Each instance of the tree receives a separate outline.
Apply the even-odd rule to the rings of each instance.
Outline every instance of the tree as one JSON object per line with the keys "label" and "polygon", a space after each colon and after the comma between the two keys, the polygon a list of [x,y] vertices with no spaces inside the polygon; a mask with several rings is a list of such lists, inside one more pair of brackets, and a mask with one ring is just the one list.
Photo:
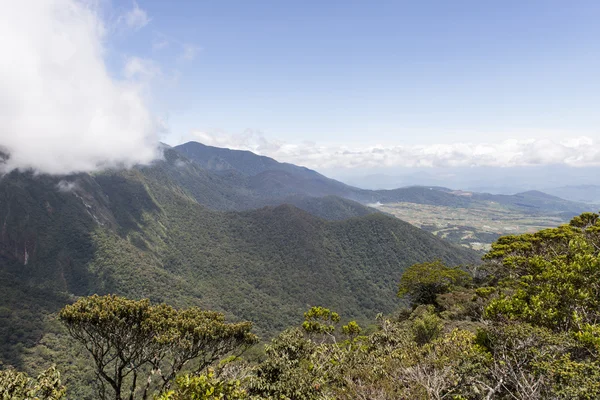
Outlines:
{"label": "tree", "polygon": [[[360,337],[361,328],[354,320],[341,327],[341,332],[335,332],[340,322],[340,314],[323,307],[311,307],[304,315],[304,321],[301,328],[288,329],[272,340],[271,344],[265,347],[266,359],[256,369],[254,376],[250,379],[249,392],[252,398],[263,398],[303,400],[329,399],[340,398],[332,394],[333,386],[343,385],[345,370],[355,365],[351,360],[355,354],[354,350],[362,344],[364,337]],[[340,340],[345,336],[346,340]]]}
{"label": "tree", "polygon": [[333,338],[333,333],[335,330],[335,324],[339,323],[340,319],[339,314],[326,308],[317,306],[311,308],[306,312],[304,314],[304,320],[302,327],[310,336],[311,334],[318,335],[327,335]]}
{"label": "tree", "polygon": [[581,253],[581,248],[572,246],[573,239],[587,244],[586,254],[598,255],[600,251],[600,215],[595,213],[585,213],[575,217],[567,224],[554,228],[545,229],[532,234],[511,235],[503,236],[493,243],[491,249],[483,258],[487,261],[486,270],[495,269],[500,279],[517,279],[523,276],[529,275],[530,267],[530,261],[537,258],[547,261],[551,261],[561,256],[567,262],[574,256]]}
{"label": "tree", "polygon": [[[508,271],[502,282],[501,295],[490,303],[486,310],[486,316],[494,318],[505,318],[524,321],[558,331],[573,331],[581,334],[583,339],[592,342],[595,335],[596,347],[600,346],[600,333],[595,327],[600,319],[600,258],[596,244],[598,223],[590,212],[574,219],[570,225],[545,230],[532,235],[513,236],[499,244],[494,244],[492,252],[487,258],[504,265]],[[595,223],[590,226],[590,221]]]}
{"label": "tree", "polygon": [[306,337],[302,329],[293,328],[285,331],[272,340],[270,345],[265,346],[266,360],[257,367],[256,374],[250,381],[249,394],[255,398],[280,399],[311,400],[319,398],[323,380],[322,370],[316,361],[320,359],[321,353],[327,349],[326,345],[320,346]]}
{"label": "tree", "polygon": [[498,286],[478,289],[494,294],[485,309],[484,315],[490,324],[482,333],[486,340],[482,342],[493,355],[493,364],[490,370],[489,390],[499,397],[503,393],[513,398],[575,398],[586,399],[597,398],[600,393],[600,375],[598,371],[600,342],[600,215],[593,213],[583,213],[568,224],[530,234],[508,236],[500,238],[485,257],[487,268],[495,271]]}
{"label": "tree", "polygon": [[496,324],[479,331],[477,339],[478,343],[492,355],[490,367],[475,376],[476,383],[487,393],[486,398],[540,399],[555,398],[555,390],[559,387],[565,392],[571,390],[565,368],[573,370],[582,367],[582,363],[569,363],[568,358],[574,344],[567,334],[556,334],[545,328],[533,326],[525,323],[514,322],[507,324]]}
{"label": "tree", "polygon": [[402,358],[393,360],[388,370],[399,396],[386,398],[426,399],[477,398],[471,395],[472,379],[476,371],[486,370],[486,359],[479,346],[474,344],[474,335],[468,331],[456,329],[420,347],[413,347],[406,350]]}
{"label": "tree", "polygon": [[435,308],[431,305],[422,305],[417,307],[410,318],[412,322],[410,326],[410,330],[416,343],[420,345],[424,345],[439,337],[442,331],[443,325],[442,319],[435,313]]}
{"label": "tree", "polygon": [[226,323],[222,314],[195,308],[179,310],[164,304],[151,305],[148,299],[137,301],[112,295],[104,296],[94,295],[80,300],[62,309],[59,316],[72,337],[84,345],[93,358],[100,385],[100,398],[113,398],[117,400],[138,398],[146,399],[153,390],[163,391],[167,390],[179,371],[186,365],[191,365],[198,373],[223,356],[236,350],[242,351],[257,341],[257,337],[251,333],[251,322]]}
{"label": "tree", "polygon": [[32,399],[39,400],[59,400],[65,398],[66,389],[61,382],[60,374],[53,365],[47,370],[43,372],[35,378],[33,378],[22,372],[18,372],[13,369],[9,369],[0,371],[0,398],[4,400],[28,400]]}
{"label": "tree", "polygon": [[399,286],[398,297],[408,297],[413,304],[437,304],[436,299],[437,295],[449,292],[454,286],[465,286],[471,282],[471,276],[466,272],[457,267],[448,267],[438,260],[438,261],[415,264],[406,269],[401,278]]}
{"label": "tree", "polygon": [[492,301],[486,310],[487,315],[493,317],[507,317],[511,319],[518,319],[559,331],[580,331],[590,324],[596,324],[600,319],[600,259],[591,253],[592,249],[582,239],[578,238],[571,241],[571,246],[578,249],[577,253],[570,257],[559,256],[549,260],[538,256],[532,257],[520,265],[528,272],[513,282],[509,288],[508,294]]}

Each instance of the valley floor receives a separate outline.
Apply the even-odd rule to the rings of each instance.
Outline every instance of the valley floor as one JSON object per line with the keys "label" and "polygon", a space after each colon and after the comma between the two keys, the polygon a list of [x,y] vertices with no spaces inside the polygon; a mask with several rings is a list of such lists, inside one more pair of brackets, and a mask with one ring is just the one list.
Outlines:
{"label": "valley floor", "polygon": [[547,228],[559,225],[568,221],[557,215],[543,215],[529,214],[511,209],[493,202],[483,203],[474,207],[466,208],[428,205],[404,202],[378,205],[377,209],[383,212],[388,213],[447,240],[478,251],[488,251],[495,240],[501,236],[511,234],[532,233]]}

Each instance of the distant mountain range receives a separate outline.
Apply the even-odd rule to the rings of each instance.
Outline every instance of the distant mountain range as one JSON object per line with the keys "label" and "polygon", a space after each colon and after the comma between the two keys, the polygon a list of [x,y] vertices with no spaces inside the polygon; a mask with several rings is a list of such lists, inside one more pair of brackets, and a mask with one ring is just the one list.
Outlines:
{"label": "distant mountain range", "polygon": [[[211,184],[220,186],[215,192],[228,195],[224,198],[213,197],[205,199],[209,190],[204,182],[196,193],[197,201],[210,207],[223,210],[242,210],[260,207],[265,205],[292,204],[314,215],[331,220],[338,220],[380,211],[395,215],[454,243],[482,251],[489,247],[501,234],[526,232],[567,222],[572,217],[586,211],[595,211],[599,208],[592,204],[567,200],[538,191],[526,191],[511,195],[492,194],[450,189],[442,186],[413,186],[387,190],[367,190],[354,187],[329,178],[310,169],[284,163],[248,152],[213,147],[194,142],[190,142],[173,148],[188,160],[219,176]],[[410,204],[424,205],[412,212]]]}
{"label": "distant mountain range", "polygon": [[[513,194],[530,190],[538,190],[564,198],[568,200],[589,202],[585,196],[576,198],[566,197],[551,190],[555,188],[589,186],[599,185],[600,167],[575,167],[564,165],[540,165],[536,166],[498,167],[469,166],[465,167],[423,167],[409,168],[403,167],[356,170],[343,173],[339,171],[331,171],[327,176],[333,177],[348,184],[367,189],[390,189],[415,185],[430,186],[442,186],[479,192],[486,192],[496,194]],[[591,202],[600,203],[600,198]]]}
{"label": "distant mountain range", "polygon": [[582,202],[594,204],[600,204],[600,185],[570,185],[568,186],[557,187],[544,189],[545,192],[571,201]]}
{"label": "distant mountain range", "polygon": [[484,193],[457,191],[437,186],[414,186],[388,190],[367,190],[354,187],[326,177],[312,170],[286,163],[280,163],[268,157],[257,155],[248,151],[232,150],[208,146],[195,142],[190,142],[172,148],[205,169],[216,173],[222,178],[221,185],[234,187],[240,196],[235,199],[215,206],[220,209],[231,209],[235,210],[253,208],[262,205],[287,203],[290,197],[311,197],[336,196],[364,204],[407,202],[421,204],[457,207],[470,207],[490,201],[527,213],[563,213],[567,216],[573,216],[585,211],[590,211],[590,204],[567,200],[537,191],[529,191],[511,195],[497,195]]}

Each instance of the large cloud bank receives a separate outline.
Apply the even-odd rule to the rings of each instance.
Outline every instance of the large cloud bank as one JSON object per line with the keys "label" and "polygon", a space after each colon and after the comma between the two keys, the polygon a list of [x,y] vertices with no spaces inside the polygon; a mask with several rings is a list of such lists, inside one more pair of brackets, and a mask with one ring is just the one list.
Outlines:
{"label": "large cloud bank", "polygon": [[406,146],[385,146],[377,145],[358,147],[329,145],[325,146],[307,142],[294,144],[267,139],[260,133],[249,131],[239,135],[215,134],[197,131],[190,136],[190,140],[195,140],[210,145],[251,151],[283,161],[318,169],[401,167],[506,167],[552,165],[563,165],[577,167],[600,166],[600,144],[587,136],[561,140],[539,139],[507,140],[496,143],[461,143]]}
{"label": "large cloud bank", "polygon": [[32,169],[42,173],[63,174],[92,171],[101,168],[121,166],[125,167],[148,162],[155,158],[158,140],[156,124],[145,105],[140,89],[131,83],[115,80],[109,76],[104,61],[103,38],[106,30],[91,2],[72,0],[29,0],[5,2],[0,15],[0,138],[0,145],[9,152],[10,158],[2,168],[5,172],[14,169]]}

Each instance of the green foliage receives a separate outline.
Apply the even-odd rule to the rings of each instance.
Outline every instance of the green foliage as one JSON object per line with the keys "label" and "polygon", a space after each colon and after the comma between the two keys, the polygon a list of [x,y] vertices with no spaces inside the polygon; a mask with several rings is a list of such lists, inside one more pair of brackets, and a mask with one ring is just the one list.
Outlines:
{"label": "green foliage", "polygon": [[[200,371],[230,352],[254,344],[258,339],[250,332],[251,324],[246,322],[234,324],[226,323],[222,314],[193,308],[178,310],[164,304],[153,305],[147,300],[135,301],[116,296],[98,296],[94,295],[67,306],[60,313],[60,318],[73,338],[83,344],[93,358],[101,383],[100,397],[121,399],[122,394],[128,393],[127,397],[132,398],[137,395],[145,400],[152,389],[163,390],[169,386],[177,373],[189,363],[196,361],[196,370]],[[153,379],[157,382],[151,387]],[[109,387],[111,394],[106,394]]]}
{"label": "green foliage", "polygon": [[[599,398],[600,392],[600,376],[597,372],[600,346],[600,285],[600,260],[599,255],[600,223],[598,214],[586,213],[572,219],[570,224],[532,234],[501,238],[486,257],[500,284],[485,311],[485,315],[495,321],[514,321],[508,325],[497,325],[486,331],[484,342],[495,342],[489,347],[495,359],[495,375],[502,375],[510,392],[521,397],[585,399]],[[486,295],[491,292],[486,288]],[[515,380],[518,375],[521,381]]]}
{"label": "green foliage", "polygon": [[278,398],[300,400],[306,400],[319,398],[320,388],[323,383],[319,368],[314,363],[313,359],[319,355],[319,346],[305,337],[299,329],[291,329],[285,331],[273,340],[271,344],[265,347],[267,358],[264,362],[260,364],[256,372],[256,376],[250,380],[249,393],[260,398]]}
{"label": "green foliage", "polygon": [[[488,315],[496,317],[503,316],[524,320],[536,324],[563,331],[578,330],[585,324],[597,321],[600,316],[600,261],[598,257],[585,252],[583,247],[579,246],[581,250],[570,259],[559,257],[549,260],[539,257],[532,257],[526,266],[530,274],[521,276],[515,283],[515,288],[512,294],[498,299],[492,302],[486,311]],[[571,245],[576,246],[578,241],[573,240]]]}
{"label": "green foliage", "polygon": [[[149,297],[157,301],[167,301],[224,310],[237,318],[256,321],[258,332],[272,335],[297,322],[306,305],[318,303],[337,309],[358,320],[373,318],[379,312],[391,312],[394,307],[395,282],[409,264],[439,257],[449,264],[477,261],[478,255],[445,243],[402,221],[379,214],[332,222],[322,220],[292,206],[286,205],[239,213],[212,212],[198,205],[196,191],[189,190],[187,182],[177,185],[183,176],[201,174],[194,166],[178,167],[165,163],[136,172],[118,173],[134,183],[142,182],[152,199],[162,209],[136,219],[150,252],[113,237],[98,234],[94,238],[101,242],[92,266],[95,271],[108,275],[101,280],[110,283],[106,291],[137,297]],[[108,179],[103,182],[103,187],[127,189],[126,185]],[[126,215],[137,215],[135,203],[121,205],[132,208]],[[113,193],[111,197],[125,198],[131,194]]]}
{"label": "green foliage", "polygon": [[436,304],[436,297],[441,294],[449,292],[452,288],[468,285],[471,280],[471,276],[466,272],[457,267],[448,267],[439,261],[421,263],[415,264],[406,269],[400,280],[398,295],[400,297],[408,297],[413,304]]}
{"label": "green foliage", "polygon": [[600,224],[596,215],[588,213],[574,219],[570,225],[540,232],[536,234],[504,239],[494,246],[493,250],[487,257],[506,268],[503,284],[505,294],[492,301],[485,311],[488,317],[518,319],[559,331],[588,332],[584,335],[590,340],[591,329],[589,325],[600,321],[600,261],[597,244]]}
{"label": "green foliage", "polygon": [[60,372],[53,366],[34,378],[33,378],[22,372],[18,372],[12,369],[0,370],[0,398],[3,400],[57,400],[65,398],[66,388],[61,384]]}
{"label": "green foliage", "polygon": [[27,370],[24,360],[24,349],[32,347],[39,342],[43,335],[54,327],[49,321],[51,315],[59,310],[69,300],[67,296],[57,293],[51,290],[23,284],[17,276],[0,271],[0,324],[0,360],[6,364],[11,365],[20,370],[25,370],[30,373],[39,373],[51,364],[45,365],[35,371]]}
{"label": "green foliage", "polygon": [[316,343],[301,334],[299,330],[286,331],[267,346],[267,360],[260,364],[249,386],[249,395],[259,398],[306,399],[347,399],[366,398],[387,399],[406,398],[425,399],[446,397],[470,392],[471,374],[483,370],[489,361],[482,349],[474,343],[474,335],[466,331],[454,330],[421,346],[412,339],[411,331],[401,322],[381,318],[379,331],[367,337],[358,337],[349,342],[337,343]]}
{"label": "green foliage", "polygon": [[[477,342],[488,351],[492,357],[492,364],[486,373],[481,378],[482,385],[496,396],[501,398],[512,396],[519,398],[556,398],[557,390],[564,393],[573,391],[574,379],[568,377],[568,370],[584,368],[588,361],[583,360],[573,361],[570,356],[577,354],[575,343],[567,334],[557,334],[545,328],[522,323],[510,323],[493,325],[479,332]],[[597,382],[585,390],[591,389]]]}
{"label": "green foliage", "polygon": [[410,361],[399,368],[401,378],[400,381],[407,387],[400,390],[407,394],[402,397],[411,398],[434,399],[447,397],[454,398],[475,398],[474,393],[480,392],[477,387],[477,379],[488,369],[489,359],[479,346],[474,343],[474,334],[466,330],[456,329],[423,346]]}
{"label": "green foliage", "polygon": [[600,398],[600,364],[598,360],[590,361],[581,361],[573,360],[571,354],[566,354],[561,357],[540,364],[540,368],[549,378],[548,380],[552,386],[550,391],[555,398],[568,399],[583,399],[590,400]]}
{"label": "green foliage", "polygon": [[414,340],[417,344],[422,345],[429,343],[440,336],[443,327],[443,323],[440,317],[435,312],[435,308],[430,305],[428,306],[421,306],[417,308],[411,317],[412,323],[410,328],[414,338]]}
{"label": "green foliage", "polygon": [[346,335],[352,338],[354,338],[359,335],[362,331],[362,329],[358,324],[356,321],[350,321],[347,325],[342,326],[342,332]]}
{"label": "green foliage", "polygon": [[[517,278],[528,273],[528,262],[536,256],[549,261],[561,256],[568,258],[582,250],[586,252],[591,251],[591,254],[597,254],[600,243],[600,223],[598,214],[589,212],[573,218],[568,225],[562,225],[556,228],[542,230],[533,234],[513,235],[501,237],[492,247],[491,251],[483,258],[493,264],[504,267],[497,271],[501,278]],[[583,239],[578,241],[578,245],[574,247],[570,242],[574,239]],[[582,244],[588,249],[579,249]]]}
{"label": "green foliage", "polygon": [[[450,245],[401,221],[377,213],[369,214],[355,203],[332,197],[317,201],[295,196],[300,182],[315,191],[331,190],[358,198],[470,205],[473,199],[436,189],[418,188],[371,192],[355,190],[310,171],[277,164],[275,172],[269,167],[250,177],[234,172],[213,173],[195,165],[169,149],[164,160],[147,167],[57,178],[13,172],[0,181],[0,214],[4,220],[0,247],[0,358],[31,374],[45,370],[50,362],[59,362],[72,398],[91,398],[90,364],[79,353],[87,351],[97,356],[93,364],[105,367],[104,374],[122,385],[142,396],[147,377],[151,377],[149,390],[166,390],[177,373],[186,372],[188,379],[172,394],[183,396],[178,390],[245,390],[254,396],[298,398],[476,398],[490,394],[509,399],[521,384],[534,382],[541,390],[528,396],[597,398],[597,361],[600,340],[598,292],[599,215],[586,212],[564,227],[499,239],[487,257],[487,270],[473,282],[463,270],[425,261],[438,258],[449,265],[476,262],[477,254]],[[354,320],[341,328],[346,338],[334,331],[340,316],[323,307],[308,312],[304,328],[287,330],[272,342],[260,363],[247,369],[248,380],[203,374],[199,371],[228,350],[254,342],[247,323],[227,324],[222,313],[209,313],[197,307],[220,310],[235,320],[255,320],[260,331],[270,335],[298,322],[307,304],[322,304],[363,323],[380,312],[390,314],[397,306],[394,295],[400,279],[399,294],[432,307],[418,307],[405,319],[380,318],[378,331],[364,336]],[[158,305],[112,297],[84,298],[60,314],[80,343],[72,342],[53,317],[64,304],[93,293],[115,293],[133,298],[148,298]],[[522,200],[539,208],[562,210],[566,205],[535,192],[497,199],[515,208]],[[276,204],[287,198],[302,208],[335,221],[327,221],[289,205],[238,212],[267,204]],[[516,369],[527,380],[508,383],[503,374]],[[473,342],[471,332],[480,327],[486,340]],[[262,168],[254,159],[241,162]],[[509,319],[517,328],[502,325]],[[519,365],[521,353],[528,361]],[[60,186],[61,179],[74,184]]]}
{"label": "green foliage", "polygon": [[171,390],[157,397],[156,400],[217,400],[221,399],[230,400],[239,400],[248,398],[245,390],[241,388],[241,384],[239,380],[224,380],[217,378],[212,370],[209,370],[207,374],[198,376],[186,375],[178,377],[175,382],[175,389]]}
{"label": "green foliage", "polygon": [[308,334],[332,334],[335,329],[335,324],[339,323],[340,319],[338,314],[324,307],[312,307],[310,310],[304,313],[304,320],[302,327]]}
{"label": "green foliage", "polygon": [[437,296],[436,301],[441,317],[448,320],[471,322],[481,321],[485,308],[489,302],[489,297],[485,294],[485,288],[482,292],[477,289],[470,288],[468,289],[459,289],[443,294]]}

